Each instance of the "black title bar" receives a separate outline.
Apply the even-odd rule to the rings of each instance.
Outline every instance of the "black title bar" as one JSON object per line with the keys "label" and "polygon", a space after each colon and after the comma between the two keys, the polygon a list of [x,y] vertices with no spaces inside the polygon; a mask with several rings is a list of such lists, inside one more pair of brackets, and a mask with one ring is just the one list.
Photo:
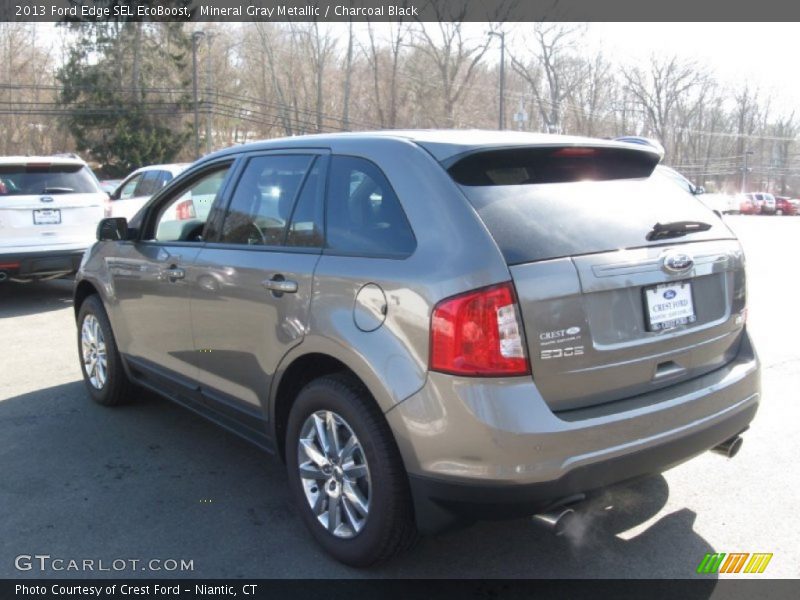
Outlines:
{"label": "black title bar", "polygon": [[267,21],[314,21],[325,22],[414,20],[427,21],[524,22],[533,21],[661,21],[728,22],[755,21],[800,21],[800,3],[784,0],[613,0],[310,0],[303,1],[283,0],[0,0],[0,21],[34,22],[85,21],[214,21],[218,22]]}

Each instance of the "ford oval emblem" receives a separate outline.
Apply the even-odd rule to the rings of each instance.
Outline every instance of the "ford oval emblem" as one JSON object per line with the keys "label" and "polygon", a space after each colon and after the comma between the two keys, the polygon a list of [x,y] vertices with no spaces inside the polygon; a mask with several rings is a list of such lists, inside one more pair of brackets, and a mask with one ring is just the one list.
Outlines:
{"label": "ford oval emblem", "polygon": [[668,300],[670,300],[674,298],[677,294],[674,290],[668,290],[664,292],[663,297]]}
{"label": "ford oval emblem", "polygon": [[667,273],[680,273],[691,269],[694,265],[694,259],[688,253],[682,252],[671,252],[664,255],[662,267]]}
{"label": "ford oval emblem", "polygon": [[50,203],[54,201],[54,199],[50,196],[44,196],[40,197],[40,202],[46,203]]}

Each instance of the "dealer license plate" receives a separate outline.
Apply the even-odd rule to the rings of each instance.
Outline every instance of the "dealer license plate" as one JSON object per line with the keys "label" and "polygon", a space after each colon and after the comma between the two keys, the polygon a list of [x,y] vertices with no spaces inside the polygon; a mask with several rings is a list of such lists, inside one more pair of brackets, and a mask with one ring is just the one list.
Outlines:
{"label": "dealer license plate", "polygon": [[659,331],[695,322],[696,318],[693,300],[691,282],[680,282],[661,284],[644,289],[648,331]]}
{"label": "dealer license plate", "polygon": [[61,224],[61,214],[60,209],[41,209],[39,210],[33,210],[33,221],[35,225],[44,225]]}

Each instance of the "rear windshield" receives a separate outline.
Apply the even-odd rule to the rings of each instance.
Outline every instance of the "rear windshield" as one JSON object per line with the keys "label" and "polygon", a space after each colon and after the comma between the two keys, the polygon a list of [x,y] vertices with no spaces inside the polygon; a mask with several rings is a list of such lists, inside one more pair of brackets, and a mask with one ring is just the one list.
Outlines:
{"label": "rear windshield", "polygon": [[[570,159],[571,165],[556,169],[556,175],[542,173],[542,162],[527,168],[512,160],[506,167],[494,157],[482,164],[471,156],[471,174],[458,162],[449,170],[501,249],[508,264],[517,264],[570,256],[668,243],[734,237],[717,216],[693,195],[684,191],[663,175],[642,164],[614,165],[610,167],[588,161],[580,168]],[[694,221],[709,225],[708,229],[675,237],[646,239],[654,224]],[[521,181],[522,175],[510,175],[521,168],[540,175]]]}
{"label": "rear windshield", "polygon": [[84,165],[58,164],[31,164],[27,165],[0,165],[0,196],[38,195],[47,194],[93,193],[98,192],[98,185],[96,179],[89,169]]}

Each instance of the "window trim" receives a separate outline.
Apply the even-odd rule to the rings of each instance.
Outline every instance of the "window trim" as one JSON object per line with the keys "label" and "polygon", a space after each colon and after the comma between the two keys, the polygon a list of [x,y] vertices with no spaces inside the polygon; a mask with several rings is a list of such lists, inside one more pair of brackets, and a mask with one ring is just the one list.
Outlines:
{"label": "window trim", "polygon": [[[412,257],[417,251],[419,244],[417,237],[407,212],[397,192],[383,169],[374,161],[364,156],[355,154],[337,153],[331,153],[327,167],[328,171],[326,181],[324,203],[324,243],[321,254],[329,256],[378,259],[385,260],[406,260]],[[381,174],[397,201],[411,233],[414,243],[413,249],[408,253],[403,255],[355,252],[349,252],[330,248],[328,234],[328,206],[330,199],[330,184],[333,171],[333,160],[338,157],[356,159],[369,163]]]}

